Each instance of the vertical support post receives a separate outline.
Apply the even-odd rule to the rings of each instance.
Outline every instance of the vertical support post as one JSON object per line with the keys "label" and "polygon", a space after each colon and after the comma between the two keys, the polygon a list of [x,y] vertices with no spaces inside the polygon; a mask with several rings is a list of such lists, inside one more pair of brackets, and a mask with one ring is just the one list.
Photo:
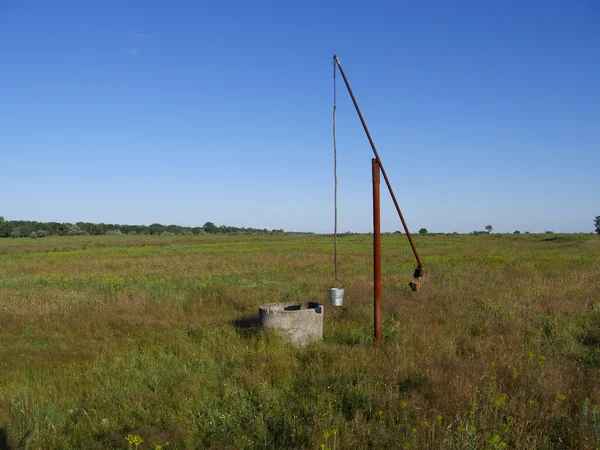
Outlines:
{"label": "vertical support post", "polygon": [[374,337],[377,345],[380,345],[382,335],[381,326],[382,319],[381,318],[381,246],[380,223],[380,165],[377,159],[373,157],[372,162],[373,201],[373,233],[374,239],[373,243],[374,261]]}

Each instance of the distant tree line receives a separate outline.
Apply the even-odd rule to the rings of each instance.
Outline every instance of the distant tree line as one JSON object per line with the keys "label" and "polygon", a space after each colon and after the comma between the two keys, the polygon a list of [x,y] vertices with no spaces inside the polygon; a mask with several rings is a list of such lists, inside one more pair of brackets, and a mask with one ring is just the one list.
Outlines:
{"label": "distant tree line", "polygon": [[39,238],[47,236],[90,235],[185,235],[212,234],[284,234],[284,229],[275,229],[271,230],[228,226],[224,225],[218,226],[211,222],[207,222],[201,227],[188,227],[176,225],[164,225],[156,223],[149,225],[127,225],[83,222],[69,223],[26,221],[8,221],[0,216],[0,237],[10,237],[14,238],[23,237]]}

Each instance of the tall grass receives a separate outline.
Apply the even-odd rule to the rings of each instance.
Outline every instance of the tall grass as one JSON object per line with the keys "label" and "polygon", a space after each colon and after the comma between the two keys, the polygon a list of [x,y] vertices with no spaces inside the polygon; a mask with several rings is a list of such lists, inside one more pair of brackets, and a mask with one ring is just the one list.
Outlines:
{"label": "tall grass", "polygon": [[275,335],[255,328],[258,305],[278,301],[325,301],[332,279],[332,242],[328,237],[290,236],[72,237],[0,241],[0,428],[14,448],[351,448],[591,448],[600,447],[600,239],[596,236],[553,235],[550,241],[546,235],[416,236],[427,270],[422,292],[412,293],[407,285],[414,269],[410,251],[402,236],[383,236],[383,345],[377,349],[372,342],[371,237],[350,235],[340,240],[340,274],[347,294],[344,308],[325,307],[324,340],[302,349],[294,348]]}

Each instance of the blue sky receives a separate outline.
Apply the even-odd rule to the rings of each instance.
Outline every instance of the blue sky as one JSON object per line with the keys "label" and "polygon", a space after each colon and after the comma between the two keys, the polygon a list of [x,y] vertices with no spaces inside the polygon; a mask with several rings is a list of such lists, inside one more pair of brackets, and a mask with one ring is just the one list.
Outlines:
{"label": "blue sky", "polygon": [[[595,0],[561,1],[291,2],[27,1],[8,0],[0,4],[0,214],[8,219],[201,225],[208,220],[219,224],[329,233],[333,227],[332,87],[332,55],[337,52],[364,114],[410,228],[441,232],[469,232],[491,224],[499,232],[525,231],[592,232],[594,216],[600,215],[598,172],[600,168],[600,3]],[[372,230],[370,165],[371,151],[344,87],[338,83],[338,158],[340,227],[344,232]],[[382,193],[382,227],[386,232],[402,228],[386,191]]]}

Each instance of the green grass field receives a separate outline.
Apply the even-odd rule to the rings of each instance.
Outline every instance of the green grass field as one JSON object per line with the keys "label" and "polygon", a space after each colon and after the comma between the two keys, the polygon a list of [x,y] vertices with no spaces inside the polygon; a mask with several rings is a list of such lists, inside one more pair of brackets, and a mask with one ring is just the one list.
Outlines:
{"label": "green grass field", "polygon": [[600,235],[564,235],[416,236],[426,269],[422,292],[412,293],[408,287],[415,265],[404,235],[383,235],[383,346],[375,348],[372,338],[372,237],[354,235],[339,239],[340,274],[347,293],[344,308],[325,307],[324,340],[301,350],[253,326],[259,304],[281,301],[327,301],[327,288],[332,285],[332,239],[325,236],[280,236],[82,237],[0,240],[0,444],[14,448],[309,448],[313,449],[382,448],[442,449],[561,448],[600,448]]}

